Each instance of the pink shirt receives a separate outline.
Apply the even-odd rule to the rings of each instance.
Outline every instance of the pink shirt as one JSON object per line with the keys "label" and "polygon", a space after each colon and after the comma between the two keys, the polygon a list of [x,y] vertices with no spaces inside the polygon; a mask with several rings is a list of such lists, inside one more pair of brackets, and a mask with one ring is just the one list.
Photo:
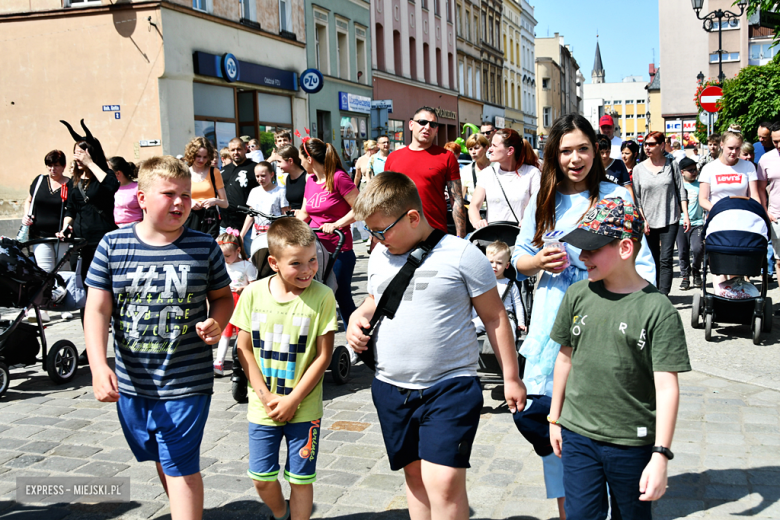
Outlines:
{"label": "pink shirt", "polygon": [[768,201],[768,212],[776,218],[780,218],[780,152],[776,149],[765,153],[761,158],[758,164],[758,178],[762,180],[766,180],[769,188]]}
{"label": "pink shirt", "polygon": [[[318,228],[327,223],[333,223],[344,217],[352,208],[344,198],[347,194],[356,189],[356,185],[344,171],[336,171],[334,175],[334,193],[327,192],[325,183],[317,184],[315,175],[309,175],[307,179],[304,194],[306,213],[311,217],[310,226],[314,228]],[[338,237],[334,234],[327,235],[319,234],[318,236],[324,247],[330,252],[334,251],[338,242]],[[353,250],[353,241],[350,226],[346,226],[340,229],[345,235],[345,240],[342,251]]]}
{"label": "pink shirt", "polygon": [[120,187],[114,196],[114,218],[117,225],[139,222],[143,219],[143,212],[139,205],[137,197],[138,185],[135,181]]}

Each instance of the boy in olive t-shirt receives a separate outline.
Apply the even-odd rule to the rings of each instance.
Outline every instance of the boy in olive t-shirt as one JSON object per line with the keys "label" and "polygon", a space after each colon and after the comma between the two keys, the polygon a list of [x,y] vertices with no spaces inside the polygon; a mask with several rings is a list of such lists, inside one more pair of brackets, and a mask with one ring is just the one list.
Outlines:
{"label": "boy in olive t-shirt", "polygon": [[636,273],[635,260],[640,248],[644,222],[630,201],[616,198],[601,200],[563,240],[583,250],[580,257],[588,269],[588,278],[571,286],[566,293],[550,337],[562,345],[554,369],[554,387],[550,415],[550,436],[555,453],[562,458],[564,471],[565,509],[568,520],[605,518],[607,500],[604,483],[608,484],[613,506],[619,509],[619,518],[651,519],[651,501],[659,499],[667,488],[667,462],[674,457],[670,450],[679,402],[677,372],[691,371],[684,332],[679,314],[667,298]]}

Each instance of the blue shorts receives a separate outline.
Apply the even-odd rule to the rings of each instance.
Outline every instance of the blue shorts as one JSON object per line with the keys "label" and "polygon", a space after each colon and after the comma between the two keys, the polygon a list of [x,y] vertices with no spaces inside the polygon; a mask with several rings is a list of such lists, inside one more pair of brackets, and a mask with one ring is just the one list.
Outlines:
{"label": "blue shorts", "polygon": [[399,470],[418,459],[453,468],[468,468],[472,445],[477,432],[484,397],[477,377],[454,377],[422,390],[408,390],[374,379],[372,385],[372,397],[377,410],[391,469]]}
{"label": "blue shorts", "polygon": [[165,475],[177,477],[199,473],[200,469],[199,462],[200,448],[211,400],[211,395],[197,395],[176,399],[163,400],[134,396],[121,395],[117,404],[118,417],[131,451],[139,462],[150,461],[160,462]]}
{"label": "blue shorts", "polygon": [[249,423],[249,466],[248,475],[253,479],[259,481],[273,481],[277,480],[280,468],[279,461],[279,450],[282,438],[286,438],[287,446],[287,460],[284,473],[284,479],[291,483],[300,485],[313,484],[316,480],[316,463],[320,438],[320,419],[311,422],[287,423],[282,426],[271,426]]}

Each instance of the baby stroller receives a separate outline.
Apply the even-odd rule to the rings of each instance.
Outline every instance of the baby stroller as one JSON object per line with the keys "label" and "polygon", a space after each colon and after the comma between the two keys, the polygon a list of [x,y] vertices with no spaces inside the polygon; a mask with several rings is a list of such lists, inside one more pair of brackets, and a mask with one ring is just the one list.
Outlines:
{"label": "baby stroller", "polygon": [[[705,238],[702,293],[693,296],[691,324],[693,328],[699,328],[703,317],[705,329],[705,340],[710,342],[713,323],[724,323],[750,325],[755,345],[760,343],[762,332],[769,333],[772,327],[772,299],[767,297],[768,275],[766,254],[770,224],[766,213],[760,204],[750,198],[730,197],[718,201],[709,213],[704,229]],[[746,295],[738,300],[706,292],[706,278],[708,267],[713,275],[761,276],[760,289],[757,296]]]}
{"label": "baby stroller", "polygon": [[[345,239],[344,233],[339,230],[334,230],[339,240],[333,253],[329,253],[318,240],[317,245],[318,272],[314,279],[327,285],[335,291],[337,285],[333,271],[334,264],[343,246]],[[351,360],[349,350],[344,345],[334,347],[331,363],[329,367],[333,381],[337,384],[344,384],[348,381],[351,368]],[[267,260],[269,255],[266,235],[262,235],[252,241],[252,250],[248,253],[251,261],[258,270],[258,280],[270,276],[274,273]],[[247,402],[247,379],[239,360],[237,346],[235,342],[232,349],[233,363],[232,367],[231,386],[233,398],[238,402]],[[245,206],[238,206],[237,210],[253,217],[259,216],[271,221],[283,218],[296,218],[291,215],[277,216],[272,216]],[[313,229],[316,234],[321,230]]]}
{"label": "baby stroller", "polygon": [[[70,260],[72,253],[85,245],[84,239],[72,239],[60,243],[64,248],[67,243],[67,251],[50,274],[39,267],[34,260],[23,254],[22,248],[43,243],[58,243],[58,238],[33,239],[23,244],[13,239],[2,237],[0,241],[0,307],[21,309],[15,320],[0,319],[0,396],[4,395],[9,387],[10,381],[9,367],[34,365],[38,361],[37,356],[40,350],[42,366],[55,384],[67,383],[75,377],[78,367],[78,350],[70,340],[60,340],[48,348],[40,310],[76,310],[55,305],[65,301],[65,280],[58,273]],[[35,325],[24,322],[27,312],[33,308],[38,321]]]}
{"label": "baby stroller", "polygon": [[[514,222],[496,222],[477,230],[468,239],[484,253],[487,247],[493,242],[499,240],[505,242],[513,250],[520,229]],[[478,373],[482,382],[499,382],[503,381],[501,368],[489,342],[486,333],[480,333],[478,337],[480,348]],[[515,268],[511,264],[504,274],[510,281],[501,299],[509,298],[510,289],[512,285],[518,286],[520,293],[526,324],[530,321],[533,299],[533,291],[535,283],[535,276],[522,281],[517,281]],[[517,327],[515,345],[518,355],[519,374],[522,379],[526,359],[518,354],[525,338],[521,336],[521,330]],[[517,323],[517,317],[509,316],[513,322]]]}

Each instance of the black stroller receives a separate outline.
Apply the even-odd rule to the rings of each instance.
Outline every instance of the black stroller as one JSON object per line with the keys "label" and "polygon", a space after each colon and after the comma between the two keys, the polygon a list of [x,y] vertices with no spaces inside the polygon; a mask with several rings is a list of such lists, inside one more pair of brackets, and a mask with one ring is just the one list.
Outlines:
{"label": "black stroller", "polygon": [[[48,349],[40,311],[44,309],[56,309],[55,303],[57,299],[53,292],[56,286],[61,292],[66,285],[63,279],[58,273],[64,265],[69,263],[73,253],[86,243],[81,239],[71,239],[60,243],[64,248],[67,243],[67,250],[64,256],[56,265],[52,272],[48,273],[22,252],[23,248],[44,243],[57,243],[59,239],[53,238],[32,239],[24,244],[3,236],[0,240],[0,306],[21,309],[15,320],[0,319],[0,397],[9,389],[10,379],[9,367],[34,365],[38,361],[37,356],[40,350],[42,355],[40,361],[54,384],[67,383],[75,377],[78,367],[78,352],[74,343],[65,339],[58,341]],[[24,322],[27,312],[33,308],[37,318],[37,325]]]}
{"label": "black stroller", "polygon": [[[767,333],[772,330],[772,299],[767,297],[768,275],[766,255],[770,224],[764,208],[754,200],[740,197],[731,197],[719,200],[709,213],[704,229],[705,236],[702,293],[693,294],[691,324],[693,328],[699,328],[703,317],[705,330],[705,341],[711,341],[712,328],[715,323],[750,325],[754,344],[760,344],[762,332]],[[707,292],[706,277],[708,268],[714,275],[751,276],[761,276],[759,296],[746,296],[739,299],[734,299]]]}
{"label": "black stroller", "polygon": [[[514,222],[496,222],[477,230],[468,239],[484,253],[487,247],[493,242],[499,240],[506,243],[513,249],[520,229]],[[499,382],[503,381],[501,369],[496,356],[489,344],[486,333],[478,334],[480,346],[479,365],[478,372],[482,382]],[[518,282],[516,278],[516,271],[512,265],[504,273],[510,282],[503,296],[504,299],[509,297],[510,287],[515,284],[520,292],[526,324],[530,322],[530,318],[533,302],[533,292],[535,284],[535,276]],[[522,379],[526,359],[520,355],[519,351],[523,343],[525,334],[519,328],[515,331],[516,335],[515,347],[518,353],[519,374]],[[516,324],[518,318],[510,316]]]}
{"label": "black stroller", "polygon": [[[338,244],[333,253],[329,253],[318,240],[317,245],[317,255],[319,267],[316,279],[330,287],[335,291],[336,287],[335,276],[333,272],[333,266],[344,244],[345,236],[339,229],[334,232],[338,237]],[[349,351],[346,346],[340,345],[334,347],[330,367],[331,377],[336,384],[344,384],[348,381],[351,368],[351,359]],[[268,251],[267,240],[264,235],[252,241],[252,251],[248,252],[251,261],[258,270],[257,280],[270,276],[274,273],[267,261],[269,255]],[[247,402],[247,378],[239,361],[237,345],[235,342],[232,349],[233,366],[232,364],[231,388],[233,397],[237,402]],[[278,216],[272,216],[245,206],[238,206],[237,210],[251,216],[260,216],[270,221],[277,220],[281,218],[296,218],[290,215]],[[320,230],[314,229],[315,234]]]}

